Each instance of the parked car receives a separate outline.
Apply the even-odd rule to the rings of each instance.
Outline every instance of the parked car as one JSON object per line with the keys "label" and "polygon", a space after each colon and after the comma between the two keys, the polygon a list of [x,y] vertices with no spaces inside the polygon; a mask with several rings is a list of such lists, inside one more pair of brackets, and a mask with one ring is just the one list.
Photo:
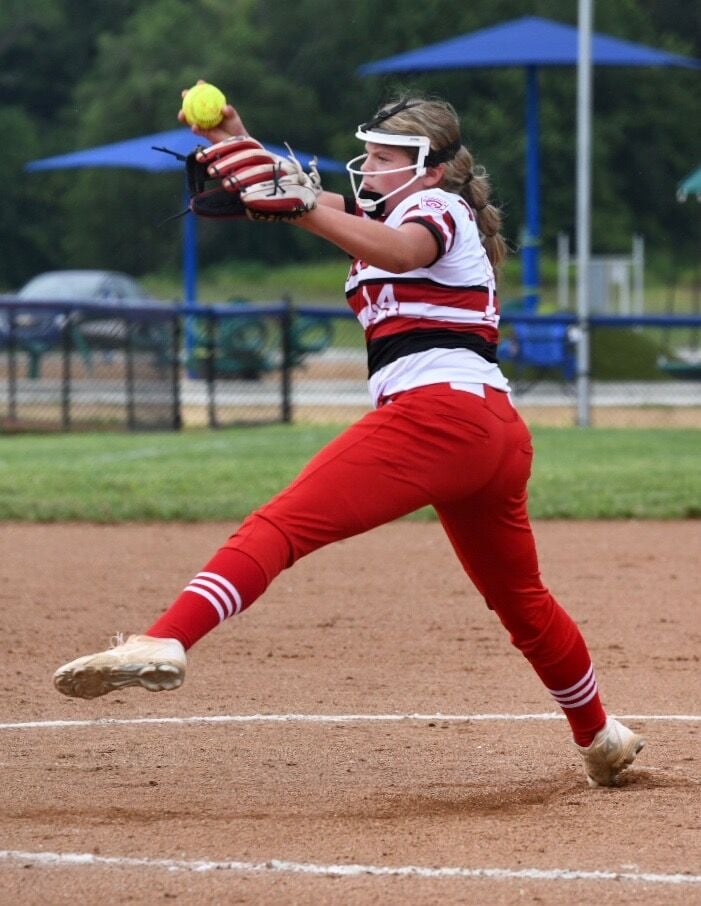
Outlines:
{"label": "parked car", "polygon": [[[31,311],[32,302],[76,302],[113,305],[124,307],[167,304],[152,297],[136,279],[124,273],[101,270],[66,270],[45,272],[32,278],[14,294],[3,298],[29,304],[15,315],[14,340],[19,348],[28,352],[34,363],[32,370],[38,374],[38,363],[41,355],[60,344],[66,316],[65,312],[46,310]],[[113,312],[102,314],[98,311],[77,312],[71,321],[72,341],[87,360],[94,349],[110,350],[124,347],[129,327],[124,318],[116,317]],[[136,320],[133,325],[131,339],[141,348],[157,350],[163,348],[165,340],[162,324],[147,320]],[[9,313],[0,311],[0,340],[9,338]]]}
{"label": "parked car", "polygon": [[123,273],[100,270],[66,270],[45,272],[29,280],[16,294],[21,299],[34,300],[103,302],[122,303],[142,303],[153,301],[151,296],[135,278]]}
{"label": "parked car", "polygon": [[[106,303],[127,305],[150,304],[156,302],[137,280],[127,274],[101,270],[67,270],[45,272],[32,278],[10,297],[15,301],[74,302]],[[62,315],[32,313],[24,311],[17,317],[17,326],[25,336],[30,330],[37,335],[62,326]]]}
{"label": "parked car", "polygon": [[[17,292],[18,299],[27,300],[75,301],[79,302],[102,303],[127,306],[158,304],[158,300],[154,299],[136,279],[124,273],[99,270],[69,270],[47,272],[34,277]],[[115,321],[98,320],[89,328],[85,325],[83,333],[103,336],[114,332]],[[117,332],[123,334],[125,325],[121,324]]]}

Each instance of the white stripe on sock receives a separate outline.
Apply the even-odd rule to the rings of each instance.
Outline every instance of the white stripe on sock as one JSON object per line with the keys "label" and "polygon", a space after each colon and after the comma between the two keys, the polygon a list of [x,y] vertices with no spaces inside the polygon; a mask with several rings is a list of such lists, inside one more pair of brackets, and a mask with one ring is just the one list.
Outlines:
{"label": "white stripe on sock", "polygon": [[582,707],[592,700],[599,693],[598,685],[592,664],[580,681],[566,688],[561,690],[548,690],[554,699],[562,709],[572,709]]}
{"label": "white stripe on sock", "polygon": [[593,699],[598,693],[598,686],[595,682],[592,688],[587,696],[570,703],[559,702],[562,709],[571,709],[583,706]]}
{"label": "white stripe on sock", "polygon": [[206,579],[202,579],[200,574],[190,581],[191,586],[202,587],[210,589],[225,607],[227,612],[226,616],[231,616],[234,611],[234,603],[228,594],[217,584]]}
{"label": "white stripe on sock", "polygon": [[591,689],[597,687],[596,677],[592,676],[587,684],[579,689],[577,692],[571,695],[553,695],[553,697],[559,704],[564,705],[567,703],[579,700],[589,693]]}
{"label": "white stripe on sock", "polygon": [[588,681],[593,674],[593,664],[590,664],[589,669],[581,679],[571,686],[564,689],[557,690],[547,689],[553,697],[565,696],[576,691],[579,687],[588,682]]}
{"label": "white stripe on sock", "polygon": [[221,583],[228,591],[231,595],[236,603],[236,606],[234,610],[234,615],[238,614],[242,609],[243,603],[241,596],[237,588],[227,579],[221,575],[205,571],[198,574],[198,577],[205,577],[214,579]]}
{"label": "white stripe on sock", "polygon": [[221,622],[223,622],[226,617],[224,610],[218,600],[209,592],[203,588],[190,584],[183,590],[187,592],[188,591],[199,595],[205,598],[213,606],[217,613]]}

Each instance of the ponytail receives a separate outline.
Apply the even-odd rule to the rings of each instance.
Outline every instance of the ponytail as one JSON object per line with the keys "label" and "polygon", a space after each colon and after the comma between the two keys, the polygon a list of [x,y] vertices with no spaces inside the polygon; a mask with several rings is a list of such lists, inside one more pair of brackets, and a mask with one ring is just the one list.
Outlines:
{"label": "ponytail", "polygon": [[378,111],[382,131],[424,135],[430,138],[431,153],[439,154],[449,151],[451,156],[445,163],[445,174],[440,187],[447,191],[462,196],[474,212],[482,243],[490,261],[495,268],[504,260],[507,254],[507,246],[501,234],[502,219],[499,209],[489,203],[490,185],[485,169],[474,165],[472,156],[465,146],[460,144],[460,125],[455,109],[447,102],[439,99],[407,95],[399,99],[399,103],[390,102]]}
{"label": "ponytail", "polygon": [[446,174],[442,183],[443,188],[461,195],[467,202],[474,212],[482,243],[493,266],[498,267],[507,256],[507,245],[501,233],[502,221],[500,209],[490,203],[490,185],[488,175],[483,167],[474,165],[470,152],[463,146],[454,159],[446,164]]}

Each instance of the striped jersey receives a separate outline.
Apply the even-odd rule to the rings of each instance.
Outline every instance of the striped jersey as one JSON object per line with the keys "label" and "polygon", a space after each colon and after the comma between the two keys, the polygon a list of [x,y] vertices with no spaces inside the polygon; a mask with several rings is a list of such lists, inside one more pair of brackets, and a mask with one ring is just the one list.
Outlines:
{"label": "striped jersey", "polygon": [[496,350],[498,341],[499,307],[493,268],[481,243],[474,214],[467,202],[456,194],[433,188],[416,192],[398,204],[384,220],[385,225],[396,228],[410,222],[420,223],[432,233],[437,243],[437,257],[429,266],[397,274],[375,267],[360,259],[353,260],[346,283],[347,301],[364,329],[368,352],[369,390],[375,406],[385,397],[419,386],[447,382],[481,393],[484,383],[504,391],[510,388],[497,363]]}

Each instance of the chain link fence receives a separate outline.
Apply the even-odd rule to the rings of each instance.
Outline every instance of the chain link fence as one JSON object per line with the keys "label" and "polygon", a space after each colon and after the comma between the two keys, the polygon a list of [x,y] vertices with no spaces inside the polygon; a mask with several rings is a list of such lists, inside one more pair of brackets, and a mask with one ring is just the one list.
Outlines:
{"label": "chain link fence", "polygon": [[181,427],[179,365],[179,350],[181,346],[181,321],[174,309],[163,306],[116,306],[43,302],[21,303],[0,300],[0,425],[5,430],[35,429],[40,430],[104,429],[123,427],[134,430],[159,429],[177,429]]}
{"label": "chain link fence", "polygon": [[[587,388],[591,425],[604,427],[701,427],[701,319],[700,315],[654,316],[597,315],[591,317],[585,327],[589,332],[590,359]],[[535,424],[565,426],[577,424],[578,406],[577,349],[582,327],[573,315],[562,314],[550,316],[508,316],[503,319],[500,359],[513,387],[515,401],[529,422]]]}
{"label": "chain link fence", "polygon": [[[30,305],[0,297],[0,430],[174,429],[186,426],[224,426],[282,422],[347,424],[370,409],[363,334],[350,310],[321,306],[293,306],[289,300],[269,305],[234,304],[191,308],[152,305],[137,307],[34,302]],[[589,322],[591,369],[589,388],[592,425],[621,427],[682,426],[701,427],[701,319],[698,315],[646,316],[595,316]],[[571,314],[544,316],[510,313],[504,314],[500,358],[513,386],[515,400],[530,424],[573,426],[577,421],[577,344],[582,329]]]}

